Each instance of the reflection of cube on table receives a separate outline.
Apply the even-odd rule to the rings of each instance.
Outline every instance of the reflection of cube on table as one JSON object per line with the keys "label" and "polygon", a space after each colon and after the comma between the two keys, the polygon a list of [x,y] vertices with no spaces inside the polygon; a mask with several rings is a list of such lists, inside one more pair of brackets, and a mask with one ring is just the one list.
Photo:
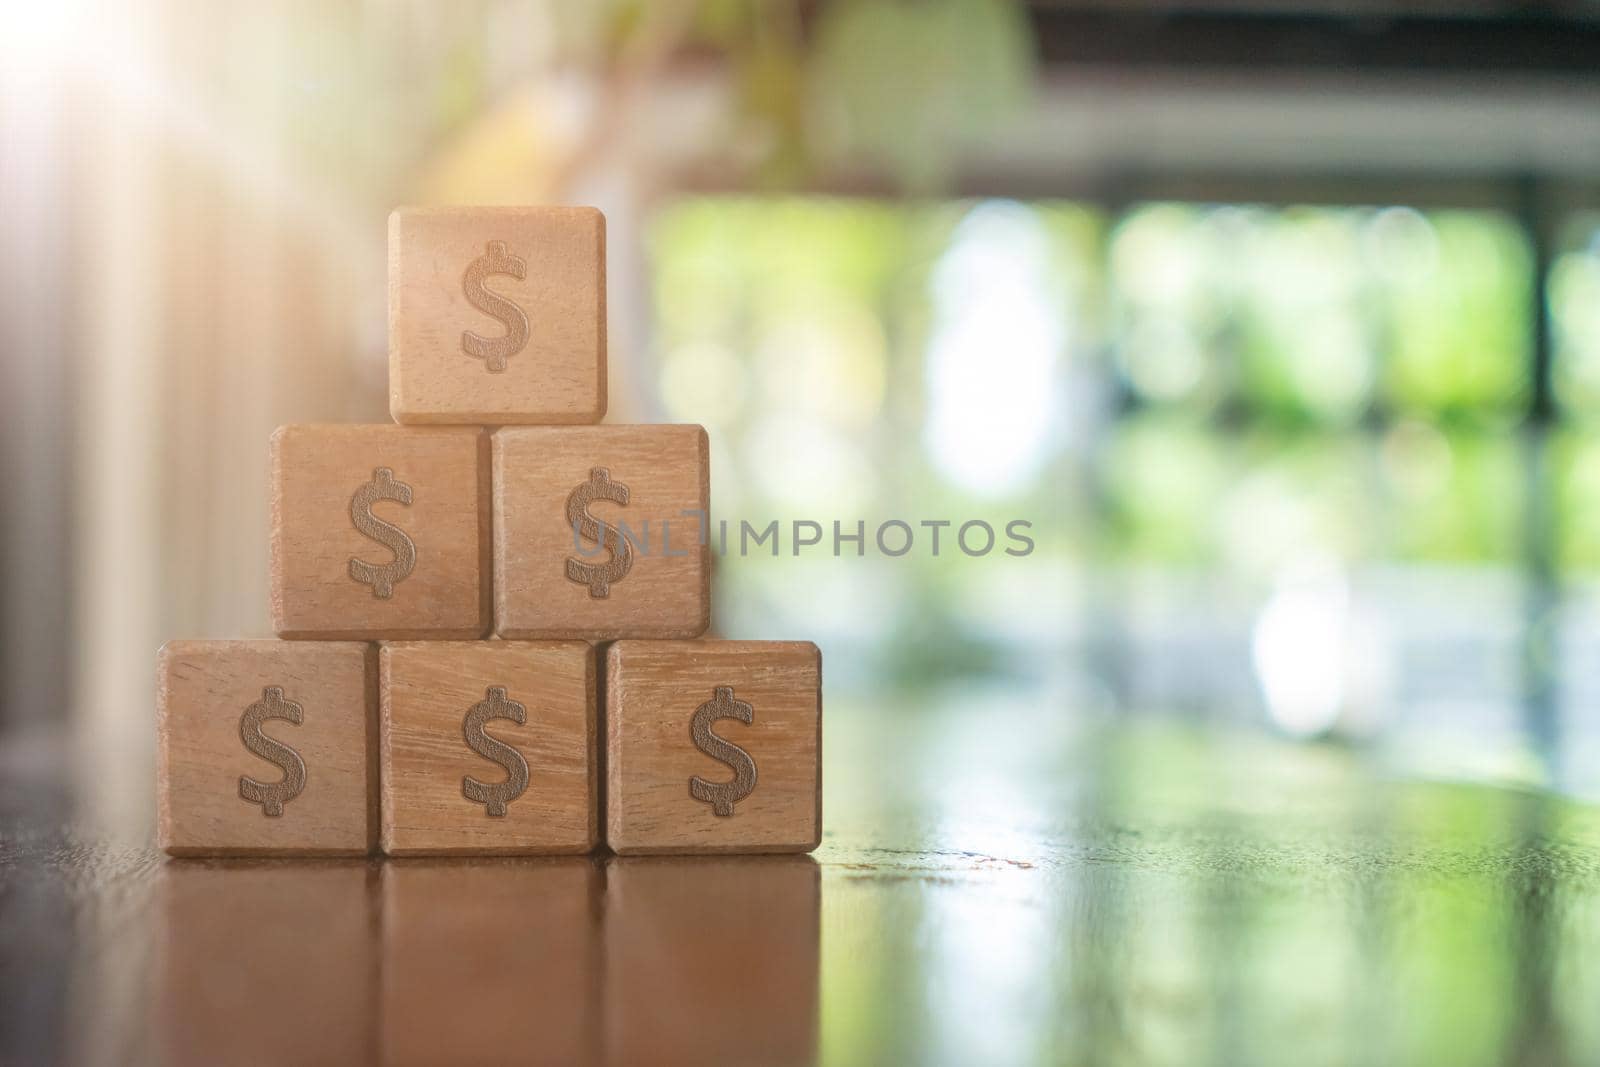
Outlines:
{"label": "reflection of cube on table", "polygon": [[382,959],[378,1030],[385,1064],[580,1064],[607,1062],[600,1040],[600,901],[604,880],[598,864],[586,858],[413,859],[387,863],[382,867]]}
{"label": "reflection of cube on table", "polygon": [[703,633],[709,622],[709,545],[704,543],[709,494],[708,442],[704,429],[696,425],[517,427],[494,433],[495,631],[506,638],[690,638]]}
{"label": "reflection of cube on table", "polygon": [[271,615],[280,637],[335,639],[477,638],[488,630],[490,537],[488,435],[474,428],[407,428],[385,425],[307,425],[280,427],[271,441]]}
{"label": "reflection of cube on table", "polygon": [[172,855],[238,854],[366,854],[376,836],[377,785],[375,711],[376,669],[372,647],[354,643],[305,643],[266,641],[173,641],[161,648],[158,665],[158,842]]}
{"label": "reflection of cube on table", "polygon": [[[152,878],[153,935],[149,1002],[138,1011],[144,1034],[128,1058],[175,1067],[215,1067],[220,1064],[364,1063],[375,1059],[372,978],[379,970],[379,949],[367,860],[353,859],[305,864],[274,860],[172,863],[163,865]],[[148,936],[141,916],[140,936]],[[285,1021],[263,1026],[264,1019]]]}
{"label": "reflection of cube on table", "polygon": [[599,210],[583,207],[434,207],[397,209],[389,219],[389,273],[390,403],[392,416],[400,423],[557,424],[598,422],[606,411],[605,225]]}
{"label": "reflection of cube on table", "polygon": [[599,844],[595,657],[587,642],[486,642],[410,642],[383,645],[380,655],[380,761],[382,788],[382,847],[390,855],[450,854],[587,853]]}
{"label": "reflection of cube on table", "polygon": [[717,852],[808,852],[821,842],[821,719],[820,652],[810,642],[712,641],[619,641],[608,649],[606,675],[607,778],[606,798],[607,844],[619,854]]}
{"label": "reflection of cube on table", "polygon": [[607,866],[604,934],[606,1045],[611,1062],[622,1064],[807,1064],[817,1060],[820,912],[820,871],[809,856],[616,857]]}

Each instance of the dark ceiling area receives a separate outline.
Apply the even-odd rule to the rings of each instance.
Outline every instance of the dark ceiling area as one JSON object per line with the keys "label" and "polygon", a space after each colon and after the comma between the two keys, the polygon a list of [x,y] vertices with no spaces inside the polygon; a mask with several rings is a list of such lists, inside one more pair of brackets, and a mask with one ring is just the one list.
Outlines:
{"label": "dark ceiling area", "polygon": [[1384,3],[1222,4],[1031,3],[1028,7],[1045,64],[1213,70],[1278,68],[1330,72],[1422,72],[1475,74],[1546,74],[1600,80],[1600,3],[1454,4],[1388,2]]}

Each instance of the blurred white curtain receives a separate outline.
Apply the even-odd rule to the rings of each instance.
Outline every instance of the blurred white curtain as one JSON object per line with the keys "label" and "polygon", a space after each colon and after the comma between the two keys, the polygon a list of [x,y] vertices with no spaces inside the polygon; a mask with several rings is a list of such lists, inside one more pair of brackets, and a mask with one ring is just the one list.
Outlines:
{"label": "blurred white curtain", "polygon": [[77,333],[75,525],[71,572],[76,586],[75,698],[86,772],[101,780],[84,796],[109,798],[117,808],[94,815],[143,825],[152,808],[126,802],[150,790],[154,651],[168,638],[267,636],[267,440],[273,428],[284,422],[385,420],[383,206],[339,206],[291,169],[292,84],[286,79],[266,100],[281,109],[246,135],[185,87],[204,81],[184,78],[199,56],[211,63],[237,52],[268,68],[283,46],[284,20],[241,18],[197,5],[172,3],[144,8],[115,34],[114,65],[79,72],[75,212],[77,278],[68,298]]}
{"label": "blurred white curtain", "polygon": [[31,38],[21,35],[8,46],[0,42],[0,727],[19,732],[64,721],[69,697],[66,679],[70,516],[67,494],[70,477],[70,392],[73,380],[68,340],[73,289],[83,281],[68,274],[69,146],[63,127],[67,105],[53,85],[53,70],[30,55]]}

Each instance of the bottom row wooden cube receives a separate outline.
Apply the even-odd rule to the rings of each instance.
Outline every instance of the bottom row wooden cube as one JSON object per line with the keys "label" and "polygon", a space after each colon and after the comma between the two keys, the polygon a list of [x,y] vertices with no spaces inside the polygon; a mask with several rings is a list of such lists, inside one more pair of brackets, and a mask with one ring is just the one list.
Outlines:
{"label": "bottom row wooden cube", "polygon": [[820,653],[808,642],[675,642],[621,641],[610,646],[607,656],[607,844],[619,854],[707,852],[805,852],[820,843]]}
{"label": "bottom row wooden cube", "polygon": [[390,643],[381,648],[379,743],[382,790],[380,846],[390,855],[552,853],[590,853],[599,843],[595,656],[587,642]]}
{"label": "bottom row wooden cube", "polygon": [[158,841],[169,854],[365,854],[378,843],[392,855],[583,853],[600,844],[601,758],[605,758],[606,841],[619,853],[810,851],[820,840],[820,660],[815,646],[805,642],[621,641],[607,650],[605,751],[598,736],[595,651],[585,642],[408,642],[383,645],[263,641],[171,642],[160,652]]}
{"label": "bottom row wooden cube", "polygon": [[296,643],[267,641],[173,641],[162,648],[158,665],[158,837],[162,848],[174,855],[297,853],[311,855],[365,854],[376,844],[378,777],[373,713],[377,695],[374,647],[356,643]]}

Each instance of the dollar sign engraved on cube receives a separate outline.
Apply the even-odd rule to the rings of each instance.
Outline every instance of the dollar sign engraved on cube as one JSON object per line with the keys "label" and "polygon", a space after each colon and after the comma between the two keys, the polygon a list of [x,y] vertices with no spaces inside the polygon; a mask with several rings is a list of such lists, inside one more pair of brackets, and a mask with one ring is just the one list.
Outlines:
{"label": "dollar sign engraved on cube", "polygon": [[588,506],[595,500],[606,499],[626,506],[629,502],[629,488],[624,484],[612,481],[607,468],[593,468],[587,482],[576,487],[569,495],[566,508],[568,522],[582,537],[608,549],[613,557],[605,564],[593,564],[570,556],[566,562],[566,576],[570,581],[588,586],[591,598],[607,598],[611,585],[625,577],[633,566],[633,552],[629,539],[616,528],[588,514]]}
{"label": "dollar sign engraved on cube", "polygon": [[377,468],[372,480],[357,489],[351,500],[350,509],[351,519],[359,532],[387,547],[394,553],[394,560],[386,564],[374,565],[353,557],[349,560],[349,572],[354,581],[371,585],[374,598],[387,600],[393,595],[394,584],[406,578],[412,571],[416,562],[416,545],[403,530],[373,515],[372,508],[378,500],[391,500],[409,506],[413,499],[412,487],[395,479],[391,468]]}
{"label": "dollar sign engraved on cube", "polygon": [[244,745],[253,754],[280,767],[284,773],[281,781],[267,784],[244,775],[239,778],[239,794],[244,800],[262,805],[263,815],[271,817],[282,817],[285,804],[300,794],[306,783],[306,767],[302,758],[294,749],[262,733],[262,723],[269,719],[283,719],[299,726],[303,721],[303,707],[297,702],[286,700],[282,687],[271,686],[263,689],[262,699],[246,708],[240,720],[240,735]]}
{"label": "dollar sign engraved on cube", "polygon": [[470,801],[486,804],[488,816],[506,816],[508,803],[521,795],[529,785],[529,769],[526,760],[517,750],[486,733],[484,724],[494,719],[508,719],[520,725],[526,724],[526,709],[523,704],[507,699],[507,690],[502,687],[491,687],[486,690],[486,699],[472,706],[466,714],[463,729],[467,745],[477,754],[502,765],[507,773],[507,780],[497,783],[485,783],[469,775],[463,777],[463,794]]}
{"label": "dollar sign engraved on cube", "polygon": [[735,699],[733,687],[715,687],[713,699],[698,706],[691,722],[691,736],[697,748],[705,754],[730,766],[735,774],[730,782],[711,782],[698,776],[691,776],[689,790],[694,799],[712,804],[716,816],[732,816],[735,802],[745,799],[756,786],[757,772],[754,760],[744,749],[715,735],[711,725],[720,718],[735,718],[746,724],[753,723],[753,709],[750,704]]}
{"label": "dollar sign engraved on cube", "polygon": [[474,307],[504,324],[507,333],[497,338],[487,338],[470,331],[462,331],[462,346],[467,355],[484,360],[487,371],[498,373],[505,370],[509,357],[521,351],[527,344],[530,328],[527,316],[518,305],[488,289],[485,285],[486,277],[497,274],[508,275],[520,281],[526,277],[526,264],[524,260],[509,253],[507,243],[500,241],[490,241],[486,246],[485,254],[475,259],[468,267],[463,278],[463,287],[466,298]]}

